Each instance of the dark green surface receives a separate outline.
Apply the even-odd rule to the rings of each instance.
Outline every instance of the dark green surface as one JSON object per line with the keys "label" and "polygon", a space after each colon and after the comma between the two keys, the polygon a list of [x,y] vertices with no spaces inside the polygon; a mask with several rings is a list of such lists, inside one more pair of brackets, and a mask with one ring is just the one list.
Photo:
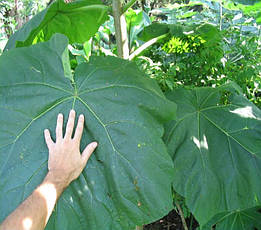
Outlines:
{"label": "dark green surface", "polygon": [[[174,189],[179,193],[185,197],[187,205],[202,226],[208,222],[212,217],[221,212],[239,210],[258,206],[261,202],[261,116],[261,111],[241,95],[229,92],[232,89],[197,88],[190,90],[182,89],[176,90],[166,96],[178,105],[177,115],[177,121],[172,122],[167,125],[166,134],[164,138],[170,153],[174,161]],[[229,100],[226,96],[230,95]]]}
{"label": "dark green surface", "polygon": [[134,229],[135,225],[140,225],[154,221],[165,215],[173,208],[172,201],[171,184],[173,180],[173,163],[161,138],[163,131],[162,123],[175,115],[175,104],[166,100],[156,83],[139,71],[134,63],[111,57],[93,57],[89,64],[83,64],[78,67],[74,76],[75,88],[64,74],[62,57],[66,51],[67,41],[63,35],[57,35],[48,42],[29,47],[14,49],[3,54],[0,58],[0,174],[0,222],[25,199],[42,180],[47,172],[48,151],[44,141],[43,132],[44,128],[50,128],[52,135],[54,135],[57,114],[61,112],[67,117],[70,109],[74,108],[78,115],[82,112],[85,116],[85,127],[81,149],[89,142],[95,140],[99,142],[98,148],[90,159],[86,168],[79,178],[71,184],[61,197],[49,222],[47,229],[54,230],[78,229],[98,230],[121,230]]}
{"label": "dark green surface", "polygon": [[242,210],[237,210],[229,212],[226,212],[219,214],[205,226],[202,230],[212,230],[212,226],[216,225],[215,230],[252,230],[260,230],[261,228],[261,219],[260,206],[259,208],[254,208]]}
{"label": "dark green surface", "polygon": [[101,24],[105,22],[107,15],[107,6],[103,5],[100,0],[78,0],[73,2],[69,4],[65,4],[63,0],[57,0],[51,5],[46,9],[35,16],[19,30],[12,36],[10,38],[5,48],[7,50],[17,47],[29,46],[36,43],[49,40],[53,34],[58,33],[66,35],[69,39],[69,43],[82,43],[90,39],[98,30]]}

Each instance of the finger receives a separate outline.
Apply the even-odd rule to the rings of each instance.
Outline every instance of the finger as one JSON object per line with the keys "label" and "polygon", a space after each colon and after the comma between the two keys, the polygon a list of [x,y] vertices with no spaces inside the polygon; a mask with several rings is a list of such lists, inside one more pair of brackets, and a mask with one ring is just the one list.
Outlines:
{"label": "finger", "polygon": [[86,147],[82,154],[82,158],[84,166],[85,166],[87,162],[91,155],[94,151],[98,145],[98,143],[97,142],[93,142],[88,145]]}
{"label": "finger", "polygon": [[50,149],[54,143],[51,137],[50,133],[48,129],[45,129],[44,132],[45,141],[47,145],[48,149]]}
{"label": "finger", "polygon": [[72,137],[73,128],[74,128],[75,115],[75,111],[73,110],[71,110],[69,116],[67,124],[66,129],[65,139],[68,139]]}
{"label": "finger", "polygon": [[63,114],[59,113],[61,114],[58,114],[57,118],[56,133],[56,141],[62,139],[63,137]]}
{"label": "finger", "polygon": [[75,140],[80,143],[81,137],[82,137],[84,122],[84,116],[82,113],[79,117],[75,133],[74,137],[74,141]]}

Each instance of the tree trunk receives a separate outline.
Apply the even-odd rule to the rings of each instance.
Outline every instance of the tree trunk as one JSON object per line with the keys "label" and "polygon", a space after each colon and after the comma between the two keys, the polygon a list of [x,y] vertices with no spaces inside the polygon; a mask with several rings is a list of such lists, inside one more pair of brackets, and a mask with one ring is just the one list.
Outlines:
{"label": "tree trunk", "polygon": [[145,10],[146,0],[141,0],[141,7],[144,12]]}
{"label": "tree trunk", "polygon": [[127,29],[125,17],[126,16],[122,15],[122,4],[120,0],[113,0],[112,5],[113,14],[114,20],[115,31],[116,37],[117,49],[118,53],[118,57],[125,59],[128,59],[129,55],[129,49],[128,42]]}

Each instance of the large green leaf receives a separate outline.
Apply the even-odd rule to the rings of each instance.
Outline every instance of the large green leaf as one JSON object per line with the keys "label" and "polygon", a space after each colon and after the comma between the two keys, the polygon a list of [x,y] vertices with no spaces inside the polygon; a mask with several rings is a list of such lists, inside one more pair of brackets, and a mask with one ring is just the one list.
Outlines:
{"label": "large green leaf", "polygon": [[214,225],[215,226],[215,230],[227,230],[225,229],[234,230],[252,230],[256,229],[260,230],[261,228],[261,218],[260,207],[254,207],[256,208],[252,208],[243,210],[233,210],[235,211],[221,213],[214,217],[202,230],[212,230]]}
{"label": "large green leaf", "polygon": [[70,43],[76,43],[74,42],[82,43],[86,41],[97,32],[101,24],[106,20],[107,14],[107,6],[101,4],[101,0],[78,0],[73,2],[69,4],[65,4],[63,0],[57,0],[46,9],[40,13],[35,16],[10,38],[4,50],[8,50],[15,47],[19,47],[28,46],[35,43],[49,40],[53,34],[57,33],[61,33],[65,35],[69,38]]}
{"label": "large green leaf", "polygon": [[218,213],[227,211],[238,210],[255,207],[261,203],[261,111],[240,94],[232,93],[232,89],[223,88],[197,88],[189,90],[183,89],[176,90],[168,94],[168,98],[177,103],[178,108],[177,113],[177,120],[168,124],[164,138],[174,162],[174,189],[179,193],[185,197],[187,205],[194,214],[198,221],[203,225]]}
{"label": "large green leaf", "polygon": [[65,116],[72,107],[78,114],[83,113],[86,117],[84,134],[81,149],[90,141],[95,140],[99,141],[99,147],[78,179],[69,186],[60,199],[50,220],[47,229],[55,230],[59,229],[120,230],[133,229],[135,225],[140,225],[151,222],[168,213],[172,208],[172,200],[171,185],[173,178],[173,163],[161,138],[163,134],[163,122],[170,119],[175,114],[175,104],[165,99],[157,84],[140,72],[134,63],[111,57],[100,57],[92,58],[89,64],[85,63],[76,68],[73,85],[64,75],[63,55],[68,44],[66,38],[62,35],[57,35],[49,41],[29,47],[17,48],[4,53],[0,58],[0,162],[0,222],[25,199],[43,179],[47,171],[47,163],[48,151],[44,142],[43,133],[44,128],[49,128],[54,132],[57,113],[62,112]]}

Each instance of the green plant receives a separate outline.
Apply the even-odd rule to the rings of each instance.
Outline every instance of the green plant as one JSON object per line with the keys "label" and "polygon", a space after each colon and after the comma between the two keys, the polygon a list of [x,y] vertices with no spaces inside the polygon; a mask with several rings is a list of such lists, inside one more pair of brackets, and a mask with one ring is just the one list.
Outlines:
{"label": "green plant", "polygon": [[[93,57],[95,53],[104,56],[109,53],[113,55],[117,54],[114,38],[121,39],[114,32],[109,7],[96,0],[80,0],[68,5],[59,0],[36,16],[10,38],[4,53],[0,58],[0,164],[0,210],[0,221],[30,193],[46,172],[47,156],[40,129],[53,125],[58,111],[66,113],[72,108],[86,114],[85,140],[99,140],[99,148],[81,177],[70,186],[59,202],[47,228],[52,229],[86,229],[109,229],[125,230],[154,221],[166,214],[173,208],[171,184],[174,190],[175,202],[181,202],[182,216],[189,216],[186,207],[193,213],[200,224],[200,228],[208,230],[216,225],[216,229],[229,230],[230,225],[238,230],[257,228],[261,229],[258,210],[260,206],[260,183],[261,111],[245,98],[243,94],[251,97],[259,92],[259,86],[253,90],[251,79],[258,82],[259,68],[251,68],[260,62],[259,57],[250,61],[252,52],[259,56],[260,44],[257,38],[249,38],[256,32],[238,30],[238,24],[228,24],[238,13],[226,12],[221,3],[205,1],[197,8],[195,4],[185,3],[175,9],[186,15],[181,18],[168,10],[163,10],[172,24],[154,23],[142,31],[136,41],[137,28],[133,27],[132,39],[138,49],[148,43],[147,49],[135,60],[150,76],[159,82],[163,91],[173,90],[167,93],[168,101],[155,81],[146,76],[131,62],[112,57]],[[130,10],[127,18],[130,33],[132,22],[142,27],[141,14]],[[251,78],[246,76],[238,77],[243,67],[254,71]],[[236,84],[222,85],[232,80],[242,84],[243,92]],[[188,12],[191,8],[201,10],[202,14]],[[165,126],[164,144],[161,139],[164,131],[162,124],[170,120]],[[67,21],[78,26],[63,27]],[[246,59],[236,57],[239,50]],[[37,153],[30,152],[35,146],[39,147]],[[238,47],[243,41],[248,41],[246,46]],[[206,24],[202,17],[213,20]],[[184,196],[186,206],[182,200],[177,194]],[[253,222],[245,215],[250,215],[254,218]],[[91,17],[92,23],[84,19]],[[249,95],[244,92],[251,88]],[[198,88],[194,86],[212,86]],[[211,8],[208,12],[205,5]],[[105,22],[99,31],[99,26]]]}

